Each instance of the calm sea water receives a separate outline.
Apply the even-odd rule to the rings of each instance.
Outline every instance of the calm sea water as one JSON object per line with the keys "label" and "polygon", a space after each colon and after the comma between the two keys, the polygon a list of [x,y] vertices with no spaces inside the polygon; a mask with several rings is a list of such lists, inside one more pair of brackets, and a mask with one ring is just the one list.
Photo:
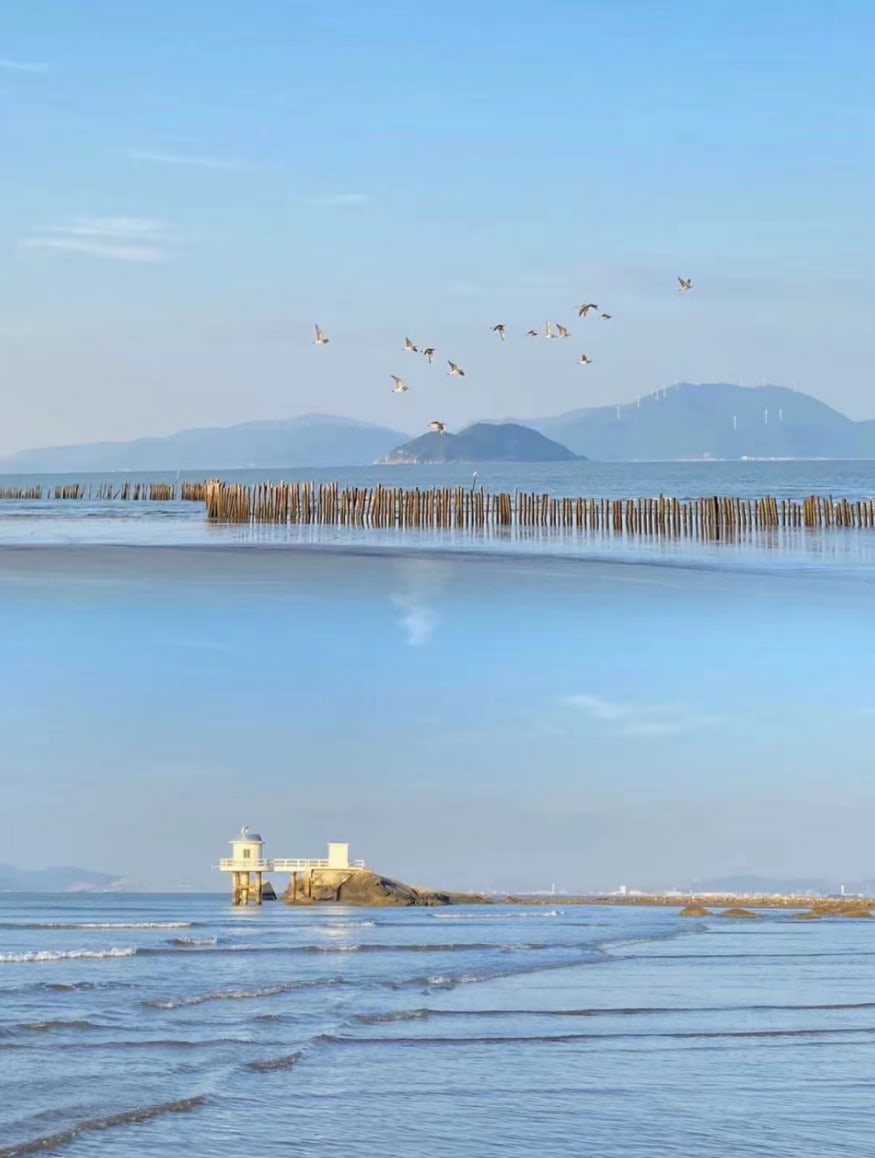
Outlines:
{"label": "calm sea water", "polygon": [[385,911],[347,909],[291,910],[280,903],[235,912],[221,896],[76,895],[2,897],[0,906],[0,1157],[50,1152],[116,1158],[156,1155],[296,1154],[429,1158],[488,1155],[712,1156],[765,1155],[803,1157],[870,1155],[875,1113],[870,1102],[875,1024],[872,932],[866,922],[799,923],[778,912],[757,922],[687,921],[670,911],[568,906]]}

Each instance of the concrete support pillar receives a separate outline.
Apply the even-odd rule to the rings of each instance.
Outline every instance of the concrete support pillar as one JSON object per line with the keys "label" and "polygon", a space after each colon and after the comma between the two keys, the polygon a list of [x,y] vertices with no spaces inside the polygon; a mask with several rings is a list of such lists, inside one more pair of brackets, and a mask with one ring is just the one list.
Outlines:
{"label": "concrete support pillar", "polygon": [[263,873],[259,870],[255,875],[255,903],[260,906],[263,902]]}

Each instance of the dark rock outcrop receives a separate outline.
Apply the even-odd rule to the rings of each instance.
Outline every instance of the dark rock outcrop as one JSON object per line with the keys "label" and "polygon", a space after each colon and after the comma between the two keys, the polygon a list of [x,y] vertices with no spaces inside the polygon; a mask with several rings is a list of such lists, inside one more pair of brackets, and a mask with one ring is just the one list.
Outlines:
{"label": "dark rock outcrop", "polygon": [[762,919],[762,914],[744,908],[732,907],[723,911],[717,915],[721,917],[736,919]]}
{"label": "dark rock outcrop", "polygon": [[679,916],[686,917],[705,917],[713,915],[712,911],[702,906],[693,904],[689,904],[679,911]]}
{"label": "dark rock outcrop", "polygon": [[488,899],[476,894],[465,894],[414,887],[368,870],[338,870],[316,869],[308,877],[304,874],[291,882],[282,899],[288,904],[303,905],[331,903],[371,907],[408,906],[439,906],[464,903],[483,903]]}

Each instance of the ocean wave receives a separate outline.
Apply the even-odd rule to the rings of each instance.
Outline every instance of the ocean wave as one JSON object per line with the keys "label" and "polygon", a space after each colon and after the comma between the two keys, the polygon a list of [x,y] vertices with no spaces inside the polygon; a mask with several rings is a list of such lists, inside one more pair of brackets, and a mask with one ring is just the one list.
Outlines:
{"label": "ocean wave", "polygon": [[205,1096],[201,1095],[182,1100],[151,1105],[97,1118],[85,1119],[57,1132],[7,1146],[0,1146],[0,1158],[23,1158],[28,1155],[42,1153],[70,1144],[85,1134],[130,1124],[141,1123],[166,1114],[189,1112],[201,1107],[206,1101]]}
{"label": "ocean wave", "polygon": [[267,1071],[291,1068],[298,1063],[302,1055],[300,1051],[289,1055],[270,1059],[250,1061],[246,1063],[246,1068],[256,1071]]}
{"label": "ocean wave", "polygon": [[313,1040],[323,1043],[348,1046],[394,1045],[401,1046],[451,1046],[512,1045],[596,1043],[621,1040],[639,1041],[734,1040],[790,1038],[812,1038],[875,1035],[875,1027],[805,1027],[782,1029],[742,1030],[714,1030],[680,1031],[661,1033],[592,1033],[485,1035],[435,1036],[352,1036],[336,1034],[322,1034]]}
{"label": "ocean wave", "polygon": [[[183,947],[191,954],[199,951],[211,955],[285,955],[359,953],[434,953],[543,950],[550,947],[543,943],[469,943],[463,942],[378,944],[370,943],[291,945],[221,945],[215,943],[215,939],[173,938],[169,943],[170,947],[139,947],[138,953],[149,956],[170,954]],[[572,950],[589,946],[573,945],[558,945],[553,948]]]}
{"label": "ocean wave", "polygon": [[63,1019],[50,1019],[50,1020],[31,1022],[23,1022],[9,1028],[11,1033],[22,1031],[30,1032],[49,1032],[55,1030],[87,1030],[108,1028],[88,1020],[80,1019],[67,1020]]}
{"label": "ocean wave", "polygon": [[[356,1014],[349,1020],[363,1024],[376,1024],[425,1019],[429,1017],[432,1011],[424,1008],[410,1010],[404,1010],[384,1013]],[[459,1016],[464,1016],[463,1012],[459,1012]]]}
{"label": "ocean wave", "polygon": [[137,949],[129,946],[104,949],[47,950],[6,953],[0,953],[0,964],[32,963],[65,960],[130,957],[136,955]]}
{"label": "ocean wave", "polygon": [[176,929],[191,928],[196,926],[197,922],[120,922],[0,922],[0,929],[37,930],[93,930],[116,929]]}
{"label": "ocean wave", "polygon": [[249,989],[225,989],[165,998],[144,999],[141,1004],[150,1008],[169,1010],[199,1005],[214,1001],[229,1000],[250,1000],[281,995],[303,989],[324,988],[347,984],[343,978],[332,978],[319,980],[290,982]]}

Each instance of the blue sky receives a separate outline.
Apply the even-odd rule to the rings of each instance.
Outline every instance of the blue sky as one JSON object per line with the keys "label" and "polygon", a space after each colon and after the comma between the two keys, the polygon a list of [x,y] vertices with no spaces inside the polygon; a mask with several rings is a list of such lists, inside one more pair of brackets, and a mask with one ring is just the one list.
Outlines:
{"label": "blue sky", "polygon": [[[0,295],[0,351],[13,397],[0,433],[0,452],[29,445],[168,432],[175,428],[324,411],[375,419],[415,432],[438,406],[445,421],[544,414],[585,404],[621,401],[674,380],[776,381],[813,392],[857,417],[872,417],[867,377],[873,296],[874,90],[869,63],[875,13],[865,0],[823,6],[806,0],[721,5],[637,0],[411,4],[395,0],[269,3],[6,0],[0,47],[0,237],[7,273]],[[572,326],[571,343],[523,342],[523,331],[549,317]],[[440,349],[433,368],[399,351],[406,334]],[[614,314],[611,323],[576,322],[574,306],[594,300]],[[464,384],[445,378],[444,355],[467,366]],[[390,373],[407,374],[412,390],[400,398],[390,394]],[[331,334],[329,348],[311,346],[314,320]],[[506,321],[512,339],[500,348],[488,327]],[[678,295],[677,274],[694,278],[694,293]],[[594,358],[584,380],[575,360],[581,351]]]}
{"label": "blue sky", "polygon": [[211,882],[210,869],[244,822],[263,832],[277,856],[320,855],[326,840],[346,839],[379,870],[422,883],[468,888],[665,886],[730,872],[859,878],[871,871],[871,732],[875,709],[875,656],[860,626],[871,607],[871,587],[851,580],[534,560],[343,558],[282,552],[90,548],[5,552],[0,573],[0,634],[6,678],[0,708],[7,832],[0,860],[38,865],[72,863],[156,886]]}

